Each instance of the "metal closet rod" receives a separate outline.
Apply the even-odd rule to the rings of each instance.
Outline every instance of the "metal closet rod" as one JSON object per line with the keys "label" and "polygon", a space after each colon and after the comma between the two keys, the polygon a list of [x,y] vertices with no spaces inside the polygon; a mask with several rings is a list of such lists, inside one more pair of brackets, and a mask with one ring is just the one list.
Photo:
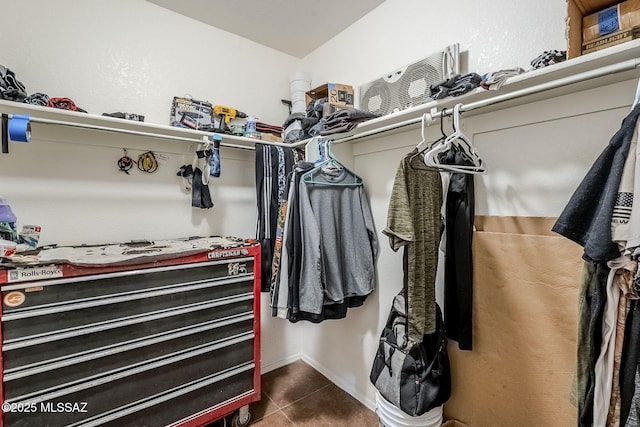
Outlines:
{"label": "metal closet rod", "polygon": [[[548,82],[496,96],[482,100],[462,105],[459,112],[464,112],[522,97],[534,94],[603,76],[636,69],[640,66],[640,58],[636,58],[569,76]],[[335,143],[343,143],[382,133],[422,122],[422,114],[418,117],[414,118],[392,124],[361,132],[354,135],[332,141]],[[453,114],[453,108],[445,109],[435,112],[427,112],[429,122],[434,122],[436,118],[447,116]]]}
{"label": "metal closet rod", "polygon": [[[30,122],[55,125],[103,131],[141,136],[181,141],[199,144],[203,144],[209,142],[213,142],[211,138],[213,134],[202,133],[202,139],[198,139],[178,136],[166,135],[150,132],[139,131],[105,126],[86,124],[81,123],[34,117],[30,117]],[[254,146],[238,144],[224,141],[224,134],[219,134],[223,139],[219,145],[233,148],[255,150]],[[255,140],[256,143],[288,147],[295,147],[303,144],[291,144],[259,140]],[[8,118],[12,118],[15,114],[8,114]]]}

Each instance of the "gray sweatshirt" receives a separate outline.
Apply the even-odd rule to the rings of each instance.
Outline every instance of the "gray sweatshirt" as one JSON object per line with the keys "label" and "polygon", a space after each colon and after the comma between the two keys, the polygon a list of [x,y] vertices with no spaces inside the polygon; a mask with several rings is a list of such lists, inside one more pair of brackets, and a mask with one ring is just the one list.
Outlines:
{"label": "gray sweatshirt", "polygon": [[341,171],[319,171],[313,177],[314,185],[300,181],[300,211],[302,227],[303,251],[300,285],[300,310],[320,315],[323,305],[343,302],[345,297],[368,295],[375,287],[375,264],[378,248],[378,244],[370,206],[362,185],[338,185],[353,181],[353,175],[345,169]]}

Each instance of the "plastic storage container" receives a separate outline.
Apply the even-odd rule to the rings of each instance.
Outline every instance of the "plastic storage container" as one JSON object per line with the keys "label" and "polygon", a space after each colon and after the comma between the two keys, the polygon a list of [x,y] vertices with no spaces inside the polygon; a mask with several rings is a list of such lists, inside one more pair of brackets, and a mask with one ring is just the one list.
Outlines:
{"label": "plastic storage container", "polygon": [[443,421],[443,405],[439,406],[420,416],[413,417],[405,413],[387,400],[376,390],[376,413],[379,418],[379,427],[440,427]]}
{"label": "plastic storage container", "polygon": [[0,239],[8,240],[10,241],[17,242],[18,237],[17,234],[16,223],[17,219],[10,206],[5,200],[4,196],[0,196]]}
{"label": "plastic storage container", "polygon": [[258,131],[257,133],[256,124],[256,119],[252,116],[250,116],[247,120],[245,125],[245,129],[244,136],[249,138],[260,139],[261,139],[261,135]]}

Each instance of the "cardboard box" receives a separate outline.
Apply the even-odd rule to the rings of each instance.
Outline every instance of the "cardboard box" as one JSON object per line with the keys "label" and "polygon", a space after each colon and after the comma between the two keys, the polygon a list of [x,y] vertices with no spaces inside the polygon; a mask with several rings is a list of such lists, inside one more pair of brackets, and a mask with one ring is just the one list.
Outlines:
{"label": "cardboard box", "polygon": [[470,427],[470,426],[457,420],[453,420],[451,419],[444,422],[441,427]]}
{"label": "cardboard box", "polygon": [[261,133],[260,134],[260,139],[265,141],[274,142],[283,142],[282,138],[273,134],[264,132],[263,132]]}
{"label": "cardboard box", "polygon": [[[567,47],[567,58],[570,59],[582,55],[582,45],[589,40],[583,40],[583,19],[612,6],[622,3],[616,0],[567,0],[567,15],[566,19]],[[640,2],[640,0],[627,0],[631,2],[623,9],[626,11],[628,7],[632,8],[634,3]],[[638,22],[629,26],[630,28],[639,23]],[[632,13],[635,19],[636,14]],[[587,26],[590,21],[587,20]]]}
{"label": "cardboard box", "polygon": [[640,37],[640,26],[636,26],[630,29],[619,31],[603,37],[582,44],[582,54],[590,53],[632,40]]}
{"label": "cardboard box", "polygon": [[583,40],[583,44],[612,34],[629,30],[640,23],[640,0],[627,0],[584,17],[582,26]]}
{"label": "cardboard box", "polygon": [[582,279],[582,247],[550,231],[556,218],[506,217],[476,217],[476,231],[473,238],[474,280],[473,303],[473,351],[461,351],[453,339],[448,342],[452,379],[452,396],[444,406],[445,419],[460,420],[472,427],[557,426],[577,425],[577,411],[570,398],[576,366],[579,292]]}
{"label": "cardboard box", "polygon": [[336,106],[349,107],[353,107],[354,103],[354,91],[352,86],[334,83],[328,83],[306,92],[306,104],[308,105],[310,101],[328,97],[328,103]]}
{"label": "cardboard box", "polygon": [[352,107],[348,106],[341,106],[329,103],[325,103],[324,105],[323,103],[323,109],[322,116],[323,118],[328,116],[341,109],[350,108]]}

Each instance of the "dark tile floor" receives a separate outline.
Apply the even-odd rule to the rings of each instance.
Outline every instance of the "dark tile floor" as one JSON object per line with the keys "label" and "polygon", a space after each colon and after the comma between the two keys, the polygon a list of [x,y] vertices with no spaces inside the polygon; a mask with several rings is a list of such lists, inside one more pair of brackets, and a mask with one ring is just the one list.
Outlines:
{"label": "dark tile floor", "polygon": [[332,383],[324,376],[303,361],[296,362],[267,373],[262,376],[262,397],[261,401],[251,405],[251,426],[260,427],[378,427],[378,419],[376,414],[347,393]]}

